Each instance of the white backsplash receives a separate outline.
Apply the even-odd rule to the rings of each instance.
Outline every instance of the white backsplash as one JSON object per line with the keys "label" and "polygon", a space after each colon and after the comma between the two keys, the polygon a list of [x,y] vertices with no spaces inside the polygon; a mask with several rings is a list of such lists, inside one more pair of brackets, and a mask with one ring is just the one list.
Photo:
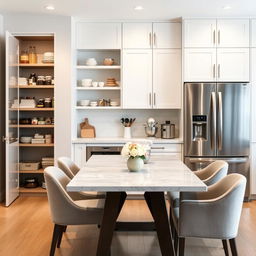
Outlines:
{"label": "white backsplash", "polygon": [[77,119],[77,137],[80,137],[80,123],[83,122],[84,118],[88,118],[90,124],[94,126],[96,130],[96,137],[123,137],[124,128],[120,121],[122,117],[132,118],[136,118],[136,120],[132,127],[132,137],[146,137],[143,124],[146,122],[149,117],[153,117],[158,123],[158,132],[156,137],[160,137],[160,124],[161,124],[168,120],[175,124],[176,132],[176,137],[180,137],[180,132],[179,130],[181,114],[180,115],[180,110],[146,110],[91,110],[78,112]]}

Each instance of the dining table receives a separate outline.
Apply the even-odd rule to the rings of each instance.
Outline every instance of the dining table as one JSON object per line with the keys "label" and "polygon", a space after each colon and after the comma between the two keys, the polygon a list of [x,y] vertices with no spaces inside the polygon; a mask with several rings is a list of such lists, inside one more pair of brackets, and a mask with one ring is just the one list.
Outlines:
{"label": "dining table", "polygon": [[104,208],[97,249],[96,256],[109,256],[110,254],[112,239],[115,229],[117,220],[129,192],[139,192],[144,194],[145,200],[153,218],[159,242],[160,249],[163,256],[173,256],[175,255],[170,228],[167,210],[165,193],[168,191],[189,192],[194,192],[207,191],[207,187],[181,160],[165,155],[152,155],[149,161],[140,171],[134,172],[129,171],[127,167],[127,159],[119,155],[92,155],[85,165],[80,170],[69,183],[66,188],[69,192],[90,192],[94,191],[106,193]]}

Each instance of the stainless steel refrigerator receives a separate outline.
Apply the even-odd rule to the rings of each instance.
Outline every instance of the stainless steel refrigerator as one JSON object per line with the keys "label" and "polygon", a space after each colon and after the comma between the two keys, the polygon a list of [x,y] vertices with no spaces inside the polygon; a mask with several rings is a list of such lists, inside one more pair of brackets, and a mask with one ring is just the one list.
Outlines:
{"label": "stainless steel refrigerator", "polygon": [[184,83],[185,90],[184,130],[185,134],[184,143],[184,149],[185,163],[193,170],[198,170],[208,165],[209,163],[218,159],[223,159],[229,163],[229,173],[241,173],[247,177],[246,199],[249,197],[249,177],[250,163],[249,159],[250,141],[250,85],[247,83]]}

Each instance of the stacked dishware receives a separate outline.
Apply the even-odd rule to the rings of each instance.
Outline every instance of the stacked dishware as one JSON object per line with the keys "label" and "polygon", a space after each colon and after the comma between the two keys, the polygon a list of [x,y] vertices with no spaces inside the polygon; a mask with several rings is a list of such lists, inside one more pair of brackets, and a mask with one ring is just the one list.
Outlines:
{"label": "stacked dishware", "polygon": [[45,63],[54,63],[54,52],[46,52],[43,54],[43,58],[42,62]]}

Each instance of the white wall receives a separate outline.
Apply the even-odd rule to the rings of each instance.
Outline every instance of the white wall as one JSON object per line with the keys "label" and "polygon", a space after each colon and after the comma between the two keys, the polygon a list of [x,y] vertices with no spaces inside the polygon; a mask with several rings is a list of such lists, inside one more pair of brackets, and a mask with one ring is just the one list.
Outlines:
{"label": "white wall", "polygon": [[[0,138],[5,135],[5,122],[4,124],[5,116],[5,77],[4,73],[5,69],[5,53],[4,46],[5,48],[4,39],[3,18],[0,14]],[[5,157],[5,153],[4,146],[5,144],[0,141],[0,200],[1,202],[4,198],[5,184],[5,161],[4,163]]]}
{"label": "white wall", "polygon": [[45,33],[55,33],[56,36],[55,49],[56,58],[55,63],[55,107],[55,144],[56,146],[55,157],[64,156],[71,156],[71,83],[71,17],[47,15],[11,14],[4,16],[4,28],[10,32]]}

